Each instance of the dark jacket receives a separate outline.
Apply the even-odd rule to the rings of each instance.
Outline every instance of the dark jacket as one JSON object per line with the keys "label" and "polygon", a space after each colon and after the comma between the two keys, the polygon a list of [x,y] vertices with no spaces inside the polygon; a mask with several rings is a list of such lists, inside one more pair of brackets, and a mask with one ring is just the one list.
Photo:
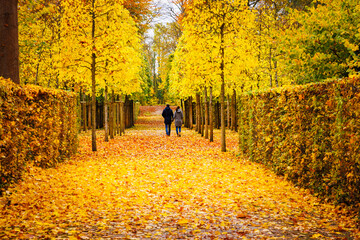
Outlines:
{"label": "dark jacket", "polygon": [[167,124],[171,124],[173,117],[173,112],[170,107],[167,107],[163,110],[162,115],[164,119],[164,123]]}

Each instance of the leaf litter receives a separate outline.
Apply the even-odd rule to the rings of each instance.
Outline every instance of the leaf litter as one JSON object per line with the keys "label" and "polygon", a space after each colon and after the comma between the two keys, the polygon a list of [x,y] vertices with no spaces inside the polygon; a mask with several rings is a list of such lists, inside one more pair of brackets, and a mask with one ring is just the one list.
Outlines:
{"label": "leaf litter", "polygon": [[80,145],[77,155],[55,168],[45,169],[30,167],[23,181],[9,189],[0,199],[2,206],[0,214],[0,238],[5,239],[205,239],[359,239],[359,230],[356,226],[355,218],[343,208],[323,203],[308,191],[297,187],[258,164],[236,156],[237,133],[226,132],[229,152],[224,153],[220,151],[219,130],[215,130],[215,142],[210,143],[194,131],[183,129],[182,137],[177,137],[173,128],[171,137],[166,137],[161,118],[151,113],[158,113],[161,107],[144,108],[135,128],[128,129],[125,136],[117,136],[109,142],[104,142],[102,132],[98,132],[98,152],[91,152],[91,137],[89,132],[80,135]]}

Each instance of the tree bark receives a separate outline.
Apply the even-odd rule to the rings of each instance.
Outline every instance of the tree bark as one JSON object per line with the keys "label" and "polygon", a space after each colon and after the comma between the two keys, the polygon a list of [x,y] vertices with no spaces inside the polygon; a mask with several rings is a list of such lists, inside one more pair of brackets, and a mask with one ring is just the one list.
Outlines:
{"label": "tree bark", "polygon": [[120,107],[121,111],[120,115],[121,119],[120,118],[121,126],[121,132],[124,136],[125,134],[125,102],[121,102],[120,105],[121,103]]}
{"label": "tree bark", "polygon": [[187,114],[185,110],[185,104],[186,104],[184,100],[182,98],[181,101],[181,107],[183,114],[183,123],[184,127],[186,124],[186,120]]}
{"label": "tree bark", "polygon": [[109,131],[108,120],[108,88],[109,87],[105,86],[105,90],[104,107],[104,123],[105,127],[104,125],[105,131],[105,142],[108,142],[109,140],[108,135]]}
{"label": "tree bark", "polygon": [[203,98],[202,94],[199,94],[200,98],[200,124],[201,122],[200,127],[200,133],[203,138],[204,134],[204,113]]}
{"label": "tree bark", "polygon": [[190,99],[189,102],[189,128],[192,129],[193,129],[193,106],[192,97],[188,98]]}
{"label": "tree bark", "polygon": [[114,139],[114,137],[116,134],[116,112],[115,97],[114,90],[112,90],[112,100],[111,104],[112,112],[112,136],[109,137],[112,139]]}
{"label": "tree bark", "polygon": [[10,78],[13,82],[18,84],[20,83],[19,72],[19,54],[18,31],[18,12],[17,10],[18,0],[0,0],[0,76],[6,78]]}
{"label": "tree bark", "polygon": [[221,92],[220,96],[221,106],[221,150],[222,152],[226,152],[226,148],[225,129],[225,106],[224,102],[225,94],[225,86],[224,59],[225,55],[224,48],[224,31],[225,23],[223,23],[220,28],[220,34],[221,42],[220,46],[221,62],[220,68],[221,72],[220,74],[221,76]]}
{"label": "tree bark", "polygon": [[110,139],[113,139],[114,137],[114,126],[113,121],[114,111],[113,94],[113,90],[112,92],[110,104],[109,115],[109,129]]}
{"label": "tree bark", "polygon": [[236,103],[236,91],[237,90],[233,89],[233,94],[231,103],[232,107],[231,112],[231,130],[233,131],[237,131],[237,120]]}
{"label": "tree bark", "polygon": [[[92,56],[91,70],[92,80],[92,151],[97,151],[96,142],[96,77],[96,55],[93,51]],[[93,0],[92,3],[92,38],[93,44],[95,47],[95,14],[94,10],[95,4],[95,0]]]}
{"label": "tree bark", "polygon": [[199,133],[201,133],[201,115],[200,110],[201,112],[200,107],[201,109],[200,102],[200,96],[197,92],[196,97],[196,131]]}
{"label": "tree bark", "polygon": [[82,104],[83,114],[82,112],[83,118],[83,128],[84,132],[87,131],[87,105],[85,91],[82,95]]}
{"label": "tree bark", "polygon": [[229,130],[231,125],[230,120],[230,98],[228,93],[227,95],[227,126]]}
{"label": "tree bark", "polygon": [[209,122],[210,128],[210,139],[209,137],[210,142],[213,142],[213,106],[212,99],[213,101],[212,91],[212,87],[210,87],[210,88],[209,92],[210,91],[209,95],[210,93],[209,100],[209,112],[210,124]]}
{"label": "tree bark", "polygon": [[120,125],[121,127],[120,120],[120,105],[119,94],[117,97],[117,105],[116,103],[117,109],[117,135],[118,133],[121,137],[121,132]]}
{"label": "tree bark", "polygon": [[209,113],[208,103],[207,98],[207,87],[205,87],[204,90],[204,96],[205,112],[205,126],[204,133],[205,139],[208,139],[209,138],[208,129]]}

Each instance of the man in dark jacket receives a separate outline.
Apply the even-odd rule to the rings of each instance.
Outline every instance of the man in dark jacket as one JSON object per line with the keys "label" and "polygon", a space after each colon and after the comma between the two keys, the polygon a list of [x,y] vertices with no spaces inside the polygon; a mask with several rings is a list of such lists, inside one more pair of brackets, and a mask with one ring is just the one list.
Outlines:
{"label": "man in dark jacket", "polygon": [[162,115],[164,119],[165,127],[166,132],[167,136],[170,136],[171,128],[171,124],[173,117],[173,111],[171,109],[169,104],[167,104],[165,109],[163,110]]}

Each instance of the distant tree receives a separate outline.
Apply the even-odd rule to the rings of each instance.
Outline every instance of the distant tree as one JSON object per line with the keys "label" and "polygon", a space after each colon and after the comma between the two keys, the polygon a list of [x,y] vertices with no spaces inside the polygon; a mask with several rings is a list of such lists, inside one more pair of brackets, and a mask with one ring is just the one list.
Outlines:
{"label": "distant tree", "polygon": [[18,23],[17,10],[18,0],[0,0],[0,63],[0,76],[5,78],[9,78],[16,83],[20,83],[19,74],[19,55],[18,32]]}

